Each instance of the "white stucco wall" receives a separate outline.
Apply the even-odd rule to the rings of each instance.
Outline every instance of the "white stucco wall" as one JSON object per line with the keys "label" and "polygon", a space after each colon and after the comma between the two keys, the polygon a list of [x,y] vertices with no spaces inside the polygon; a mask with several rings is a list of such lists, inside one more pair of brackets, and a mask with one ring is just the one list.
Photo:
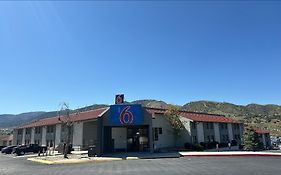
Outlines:
{"label": "white stucco wall", "polygon": [[234,140],[233,139],[233,136],[232,123],[227,123],[228,134],[229,140],[230,141]]}
{"label": "white stucco wall", "polygon": [[220,142],[220,136],[219,123],[214,123],[214,129],[215,137],[215,141]]}
{"label": "white stucco wall", "polygon": [[83,141],[83,122],[75,122],[73,125],[73,147],[81,147],[82,149]]}
{"label": "white stucco wall", "polygon": [[187,143],[191,143],[191,128],[190,124],[191,120],[184,117],[180,117],[180,119],[184,127],[184,129],[182,130],[180,138],[179,137],[176,141],[176,146],[179,147],[184,147],[184,144]]}
{"label": "white stucco wall", "polygon": [[63,125],[59,124],[56,124],[56,126],[55,133],[56,131],[55,136],[55,146],[57,147],[61,141],[61,126]]}
{"label": "white stucco wall", "polygon": [[114,139],[114,149],[125,149],[126,151],[127,147],[127,128],[123,127],[113,127],[112,130],[112,139]]}
{"label": "white stucco wall", "polygon": [[197,135],[198,143],[203,142],[204,142],[204,135],[203,122],[197,122]]}
{"label": "white stucco wall", "polygon": [[46,126],[42,126],[42,146],[46,146],[46,137],[47,131],[46,128],[47,130]]}
{"label": "white stucco wall", "polygon": [[164,116],[164,115],[159,114],[155,114],[155,118],[153,119],[152,120],[152,128],[162,128],[162,134],[158,134],[158,139],[156,142],[154,139],[154,149],[165,148],[174,147],[175,145],[175,140],[172,127],[170,125],[168,121]]}
{"label": "white stucco wall", "polygon": [[25,145],[25,141],[26,129],[24,128],[22,132],[22,145]]}
{"label": "white stucco wall", "polygon": [[35,132],[35,128],[33,128],[35,127],[31,128],[31,142],[30,140],[31,144],[34,144],[34,138]]}

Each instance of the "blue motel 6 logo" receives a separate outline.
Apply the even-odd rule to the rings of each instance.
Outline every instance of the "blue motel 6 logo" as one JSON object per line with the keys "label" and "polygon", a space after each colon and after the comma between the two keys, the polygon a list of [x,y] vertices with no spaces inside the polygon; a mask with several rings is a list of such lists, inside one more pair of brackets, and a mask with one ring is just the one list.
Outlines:
{"label": "blue motel 6 logo", "polygon": [[121,104],[123,105],[111,105],[110,108],[110,117],[112,124],[119,125],[135,125],[142,124],[142,110],[141,105],[127,105]]}

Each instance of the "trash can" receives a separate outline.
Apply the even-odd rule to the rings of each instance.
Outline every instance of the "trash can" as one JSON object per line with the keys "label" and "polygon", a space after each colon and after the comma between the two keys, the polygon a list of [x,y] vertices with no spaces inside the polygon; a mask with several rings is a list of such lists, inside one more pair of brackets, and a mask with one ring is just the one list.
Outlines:
{"label": "trash can", "polygon": [[96,145],[91,145],[90,147],[89,145],[88,154],[89,157],[93,157],[97,156],[97,152]]}

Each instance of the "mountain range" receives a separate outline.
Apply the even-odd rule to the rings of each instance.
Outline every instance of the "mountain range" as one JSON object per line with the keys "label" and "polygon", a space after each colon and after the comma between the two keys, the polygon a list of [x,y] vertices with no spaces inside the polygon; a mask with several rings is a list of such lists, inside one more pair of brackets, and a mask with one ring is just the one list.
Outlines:
{"label": "mountain range", "polygon": [[[267,105],[251,104],[243,106],[244,105],[237,105],[229,103],[223,102],[201,101],[197,101],[188,103],[182,106],[177,106],[182,110],[194,112],[208,113],[213,114],[221,114],[234,119],[238,120],[247,124],[252,125],[258,128],[266,129],[270,130],[272,134],[281,136],[281,106],[275,105]],[[55,111],[47,112],[39,111],[35,112],[24,113],[16,115],[6,114],[0,115],[0,128],[12,128],[31,121],[49,117],[56,116],[59,112]],[[138,101],[127,102],[125,103],[140,104],[147,107],[160,108],[167,108],[168,104],[164,101],[152,100],[136,100]],[[105,104],[97,104],[81,108],[72,111],[70,112],[86,111],[102,107],[110,106]]]}

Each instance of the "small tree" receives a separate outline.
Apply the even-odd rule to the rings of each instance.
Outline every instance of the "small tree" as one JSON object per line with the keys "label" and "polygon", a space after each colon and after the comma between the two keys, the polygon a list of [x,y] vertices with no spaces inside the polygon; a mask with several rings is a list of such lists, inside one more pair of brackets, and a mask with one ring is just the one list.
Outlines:
{"label": "small tree", "polygon": [[58,120],[64,125],[66,126],[66,140],[64,145],[64,149],[63,154],[64,152],[64,158],[68,158],[67,153],[68,155],[70,143],[71,131],[73,123],[70,118],[70,110],[68,104],[67,104],[64,102],[61,106],[61,108],[59,112],[59,116]]}
{"label": "small tree", "polygon": [[176,139],[180,137],[181,135],[181,133],[184,128],[184,127],[180,119],[180,113],[179,108],[173,105],[169,105],[165,113],[165,116],[169,122],[173,130],[173,134],[174,134]]}
{"label": "small tree", "polygon": [[254,128],[250,126],[246,126],[248,127],[245,127],[244,134],[244,150],[259,150],[263,148],[263,144],[260,142],[258,134],[256,133]]}

